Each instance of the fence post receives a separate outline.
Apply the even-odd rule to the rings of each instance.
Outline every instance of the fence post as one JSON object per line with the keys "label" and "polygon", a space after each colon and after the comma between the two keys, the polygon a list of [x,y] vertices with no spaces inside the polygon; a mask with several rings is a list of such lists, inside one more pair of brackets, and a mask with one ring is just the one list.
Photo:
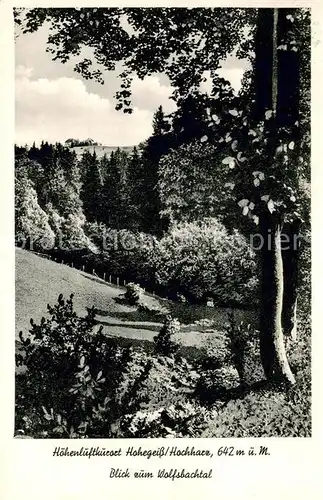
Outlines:
{"label": "fence post", "polygon": [[83,264],[82,269],[84,272],[85,269],[85,265]]}
{"label": "fence post", "polygon": [[117,286],[119,286],[119,277],[116,278],[117,282]]}
{"label": "fence post", "polygon": [[111,285],[112,282],[112,278],[110,274],[109,276],[109,282]]}
{"label": "fence post", "polygon": [[64,264],[64,260],[62,259],[61,263]]}
{"label": "fence post", "polygon": [[94,275],[94,269],[92,269],[92,275]]}
{"label": "fence post", "polygon": [[104,271],[103,276],[104,282],[106,279],[106,274]]}
{"label": "fence post", "polygon": [[71,266],[73,269],[73,263],[72,261]]}

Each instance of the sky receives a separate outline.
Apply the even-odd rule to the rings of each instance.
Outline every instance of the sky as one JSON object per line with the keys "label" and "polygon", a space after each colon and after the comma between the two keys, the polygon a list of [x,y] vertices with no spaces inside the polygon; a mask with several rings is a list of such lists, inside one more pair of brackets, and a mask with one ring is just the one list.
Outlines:
{"label": "sky", "polygon": [[[15,43],[16,71],[15,77],[16,121],[15,129],[16,143],[21,145],[44,141],[64,143],[67,138],[85,139],[89,137],[104,145],[115,146],[132,146],[138,144],[148,138],[152,131],[152,117],[158,106],[162,105],[166,113],[175,110],[175,104],[169,99],[172,93],[172,89],[164,75],[149,76],[143,82],[135,76],[132,87],[132,101],[135,111],[130,115],[115,110],[115,101],[113,97],[118,87],[117,72],[106,72],[103,86],[91,80],[87,81],[73,71],[74,62],[70,61],[65,64],[52,60],[50,54],[46,53],[47,27],[43,27],[35,33],[22,35],[17,38]],[[242,76],[247,67],[247,63],[231,55],[223,64],[219,74],[230,81],[235,90],[239,89]],[[201,90],[210,91],[210,82],[206,82]]]}

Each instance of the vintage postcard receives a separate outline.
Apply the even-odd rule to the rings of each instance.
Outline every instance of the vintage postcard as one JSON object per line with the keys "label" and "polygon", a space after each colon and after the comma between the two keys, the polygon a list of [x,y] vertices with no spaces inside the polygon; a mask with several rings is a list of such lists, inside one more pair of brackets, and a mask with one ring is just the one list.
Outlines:
{"label": "vintage postcard", "polygon": [[319,227],[321,174],[319,165],[322,55],[319,6],[312,2],[229,4],[116,5],[10,4],[1,2],[2,88],[2,217],[4,232],[2,244],[3,368],[6,391],[2,457],[4,464],[4,499],[48,499],[118,498],[185,497],[263,499],[270,498],[321,499],[320,450],[322,443],[319,389],[320,317],[315,305],[320,299]]}

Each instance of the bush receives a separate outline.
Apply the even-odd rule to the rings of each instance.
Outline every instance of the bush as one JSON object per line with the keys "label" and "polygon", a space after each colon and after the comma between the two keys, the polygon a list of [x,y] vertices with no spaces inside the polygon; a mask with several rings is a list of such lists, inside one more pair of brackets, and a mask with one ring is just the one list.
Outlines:
{"label": "bush", "polygon": [[88,235],[98,247],[101,251],[100,255],[104,264],[104,271],[112,275],[122,277],[129,282],[144,283],[152,283],[154,272],[152,268],[153,260],[153,256],[157,242],[156,238],[151,235],[144,233],[130,231],[125,229],[119,230],[115,230],[107,227],[102,224],[91,223],[87,223],[86,230]]}
{"label": "bush", "polygon": [[159,334],[154,337],[155,347],[155,352],[166,356],[170,356],[177,352],[179,348],[179,345],[171,339],[172,336],[180,332],[180,324],[178,320],[168,315],[165,320],[164,324]]}
{"label": "bush", "polygon": [[216,219],[207,219],[198,223],[183,223],[174,225],[170,232],[161,239],[155,253],[156,280],[171,291],[182,294],[191,301],[196,302],[206,300],[206,297],[212,297],[217,305],[239,305],[250,306],[254,304],[258,286],[256,258],[252,250],[243,236],[236,231],[231,234]]}
{"label": "bush", "polygon": [[124,296],[125,300],[131,305],[137,305],[141,299],[144,291],[140,286],[140,285],[133,283],[128,283],[126,286],[126,292]]}
{"label": "bush", "polygon": [[83,267],[90,272],[95,268],[99,275],[118,276],[128,282],[136,283],[163,296],[167,296],[180,302],[206,302],[208,297],[212,298],[216,305],[253,307],[256,301],[258,285],[256,257],[243,236],[236,231],[229,233],[221,223],[214,219],[206,219],[200,222],[177,224],[159,240],[149,234],[137,233],[126,230],[111,230],[100,224],[87,224],[87,235],[92,234],[94,243],[99,247],[101,241],[106,241],[98,253],[93,250],[81,254],[80,251],[61,251],[60,256],[65,262],[72,261],[76,267]]}
{"label": "bush", "polygon": [[95,309],[90,309],[86,318],[78,318],[73,309],[73,295],[66,302],[60,294],[57,305],[48,307],[50,319],[43,318],[38,326],[31,320],[30,336],[24,337],[20,331],[21,347],[20,351],[16,356],[16,366],[25,366],[25,372],[17,375],[16,394],[16,428],[36,437],[60,438],[67,437],[110,437],[121,416],[130,408],[137,410],[136,389],[147,373],[147,362],[144,353],[137,353],[132,349],[118,346],[102,334],[101,328],[95,333]]}
{"label": "bush", "polygon": [[162,437],[167,438],[190,437],[198,437],[207,424],[207,412],[200,406],[188,402],[174,404],[155,410],[141,410],[134,414],[124,416],[122,420],[122,426],[127,430],[128,436],[132,438],[145,437]]}
{"label": "bush", "polygon": [[141,302],[138,306],[138,311],[152,315],[159,317],[164,317],[169,313],[169,309],[160,303],[156,300],[150,300],[146,297],[144,301]]}
{"label": "bush", "polygon": [[246,365],[248,357],[248,351],[252,347],[251,340],[251,325],[249,324],[245,325],[243,321],[238,324],[236,323],[233,311],[228,314],[229,323],[226,326],[226,330],[228,335],[229,341],[228,345],[230,352],[230,360],[237,371],[239,375],[241,383],[242,384],[246,383],[246,378],[245,374],[246,370]]}
{"label": "bush", "polygon": [[232,395],[231,391],[240,388],[240,381],[239,374],[233,365],[227,365],[203,371],[197,384],[196,390],[196,394],[203,403],[213,403],[219,399],[231,399]]}
{"label": "bush", "polygon": [[[101,329],[95,331],[95,310],[91,309],[85,318],[78,318],[73,309],[73,295],[66,302],[61,294],[55,307],[48,306],[49,319],[42,318],[38,326],[31,320],[30,336],[25,336],[20,332],[21,347],[16,356],[16,367],[24,367],[24,372],[16,373],[16,415],[15,428],[17,437],[52,438],[75,438],[144,437],[164,436],[165,432],[180,434],[187,432],[188,421],[196,419],[193,409],[188,412],[186,406],[186,395],[193,392],[199,375],[185,359],[162,356],[149,356],[143,349],[128,347],[121,347],[115,342],[103,335]],[[141,412],[149,415],[156,410],[159,415],[163,415],[161,424],[159,416],[150,430],[143,424],[139,425],[136,431],[128,429],[127,422],[131,421],[136,422]],[[175,320],[169,324],[168,332],[177,330],[177,324]],[[171,402],[175,404],[174,409],[169,408]]]}

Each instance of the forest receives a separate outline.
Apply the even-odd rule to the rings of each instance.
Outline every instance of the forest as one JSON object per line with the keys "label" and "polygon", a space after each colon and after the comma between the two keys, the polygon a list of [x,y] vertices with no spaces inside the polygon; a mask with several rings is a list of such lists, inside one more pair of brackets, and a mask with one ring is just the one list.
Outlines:
{"label": "forest", "polygon": [[[20,332],[16,352],[16,433],[18,437],[212,437],[311,436],[310,181],[310,13],[305,9],[49,9],[37,8],[26,11],[17,8],[15,20],[25,33],[36,31],[45,22],[52,26],[47,47],[58,62],[79,54],[82,46],[93,48],[95,61],[109,71],[122,59],[124,66],[115,103],[119,112],[131,113],[131,74],[143,77],[156,72],[167,74],[173,86],[176,111],[166,114],[161,105],[154,113],[151,136],[128,152],[117,146],[108,156],[85,150],[87,146],[97,146],[95,139],[70,138],[63,144],[15,145],[15,244],[20,249],[82,270],[83,275],[94,271],[99,284],[107,276],[117,277],[122,290],[107,282],[114,306],[107,305],[106,316],[126,314],[139,330],[156,328],[157,335],[151,341],[127,343],[97,327],[100,311],[88,302],[84,316],[74,312],[78,289],[69,297],[59,296],[37,324],[32,318],[30,331]],[[239,93],[215,71],[220,61],[233,51],[250,61],[251,69],[245,73]],[[75,69],[86,79],[94,78],[103,84],[103,75],[88,59],[78,62]],[[212,93],[203,93],[199,86],[205,70],[211,71]],[[82,156],[78,158],[72,147],[85,146]],[[131,28],[124,28],[124,17]]]}

